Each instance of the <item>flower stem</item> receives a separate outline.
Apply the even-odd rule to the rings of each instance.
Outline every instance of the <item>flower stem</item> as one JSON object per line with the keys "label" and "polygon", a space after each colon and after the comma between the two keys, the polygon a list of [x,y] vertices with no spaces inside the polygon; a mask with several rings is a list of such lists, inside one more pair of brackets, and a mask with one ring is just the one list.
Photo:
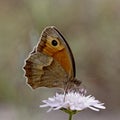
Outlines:
{"label": "flower stem", "polygon": [[69,120],[72,120],[73,115],[77,113],[78,112],[80,111],[74,110],[70,110],[63,108],[61,110],[68,114],[69,114]]}
{"label": "flower stem", "polygon": [[71,111],[69,114],[69,120],[72,120],[72,115],[73,115]]}

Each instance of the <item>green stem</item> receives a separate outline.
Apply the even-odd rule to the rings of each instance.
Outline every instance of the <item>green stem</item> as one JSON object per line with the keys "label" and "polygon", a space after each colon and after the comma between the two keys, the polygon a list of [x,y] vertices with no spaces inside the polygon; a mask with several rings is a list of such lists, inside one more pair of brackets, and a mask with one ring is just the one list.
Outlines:
{"label": "green stem", "polygon": [[61,110],[68,114],[69,114],[69,120],[72,120],[73,115],[77,113],[78,112],[80,111],[75,110],[71,110],[63,108],[61,108]]}
{"label": "green stem", "polygon": [[69,114],[69,120],[72,120],[72,115],[73,115],[71,111]]}

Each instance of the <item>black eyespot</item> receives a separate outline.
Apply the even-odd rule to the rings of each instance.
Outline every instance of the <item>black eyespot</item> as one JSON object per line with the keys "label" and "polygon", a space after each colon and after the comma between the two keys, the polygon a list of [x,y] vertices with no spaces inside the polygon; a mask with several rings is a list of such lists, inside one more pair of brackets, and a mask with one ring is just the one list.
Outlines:
{"label": "black eyespot", "polygon": [[52,44],[53,46],[57,46],[58,42],[56,40],[52,40]]}

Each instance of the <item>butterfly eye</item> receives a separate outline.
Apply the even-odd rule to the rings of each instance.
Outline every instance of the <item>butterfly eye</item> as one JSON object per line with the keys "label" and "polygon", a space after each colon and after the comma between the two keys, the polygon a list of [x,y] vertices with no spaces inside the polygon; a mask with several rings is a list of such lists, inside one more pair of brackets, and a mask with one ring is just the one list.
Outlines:
{"label": "butterfly eye", "polygon": [[54,40],[51,41],[53,42],[51,42],[53,46],[57,46],[58,45],[58,41]]}

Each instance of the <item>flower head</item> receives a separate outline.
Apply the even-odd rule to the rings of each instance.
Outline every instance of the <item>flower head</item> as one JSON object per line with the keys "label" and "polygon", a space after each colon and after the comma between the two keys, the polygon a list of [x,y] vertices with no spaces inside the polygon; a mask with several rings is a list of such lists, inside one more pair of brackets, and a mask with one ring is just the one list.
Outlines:
{"label": "flower head", "polygon": [[56,95],[50,98],[47,99],[49,100],[45,100],[41,101],[46,104],[43,105],[40,105],[40,107],[50,107],[50,109],[48,111],[62,109],[73,111],[79,111],[83,110],[87,108],[89,108],[95,111],[99,111],[101,109],[105,109],[104,103],[102,103],[98,100],[95,99],[95,97],[90,95],[86,96],[84,96],[86,95],[79,92],[71,92],[73,91],[69,92],[66,94],[60,94],[56,93]]}

